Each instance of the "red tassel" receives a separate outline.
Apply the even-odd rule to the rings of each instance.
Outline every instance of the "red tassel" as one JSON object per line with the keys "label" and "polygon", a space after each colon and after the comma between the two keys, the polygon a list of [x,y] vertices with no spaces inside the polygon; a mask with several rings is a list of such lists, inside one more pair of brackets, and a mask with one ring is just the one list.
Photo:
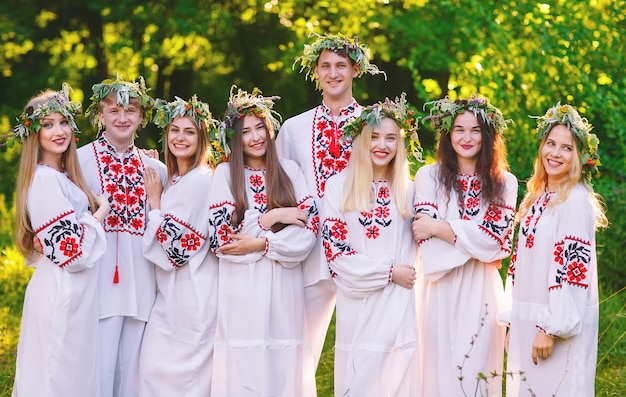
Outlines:
{"label": "red tassel", "polygon": [[329,152],[333,157],[334,158],[339,158],[341,154],[339,145],[338,144],[335,135],[333,135],[332,139],[329,146]]}
{"label": "red tassel", "polygon": [[116,266],[113,281],[114,284],[118,284],[119,282],[119,276],[117,263]]}

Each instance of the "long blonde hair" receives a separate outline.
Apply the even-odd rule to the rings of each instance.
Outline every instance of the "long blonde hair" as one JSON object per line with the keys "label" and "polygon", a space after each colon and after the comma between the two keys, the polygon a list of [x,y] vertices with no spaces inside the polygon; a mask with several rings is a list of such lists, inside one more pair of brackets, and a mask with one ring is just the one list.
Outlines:
{"label": "long blonde hair", "polygon": [[[585,180],[582,174],[583,169],[579,145],[574,145],[577,149],[573,151],[573,155],[568,174],[568,178],[564,179],[556,188],[556,196],[552,199],[548,205],[554,205],[562,202],[566,200],[571,190],[576,184],[581,183],[587,189],[590,201],[595,214],[596,222],[596,228],[603,228],[608,226],[608,220],[605,213],[602,197],[593,191],[593,189]],[[524,218],[532,205],[546,190],[548,186],[548,177],[542,159],[542,150],[550,134],[550,131],[544,134],[539,146],[537,156],[534,163],[534,172],[526,184],[527,188],[527,193],[520,204],[517,216],[518,221]]]}
{"label": "long blonde hair", "polygon": [[[25,257],[31,256],[33,252],[33,245],[34,231],[30,221],[27,206],[28,192],[38,164],[41,158],[41,150],[39,142],[39,133],[34,134],[30,133],[24,140],[21,154],[19,171],[16,186],[16,246]],[[68,148],[62,155],[62,164],[72,181],[87,195],[92,213],[97,209],[93,195],[88,188],[80,168],[74,133],[72,132]],[[31,107],[36,108],[58,93],[52,90],[46,90],[30,99],[25,108]],[[42,198],[42,205],[46,205]]]}
{"label": "long blonde hair", "polygon": [[[370,148],[374,129],[369,125],[365,125],[361,133],[354,138],[353,147],[348,166],[346,170],[347,175],[344,188],[343,211],[349,211],[371,212],[373,208],[372,193],[373,169],[370,154]],[[386,178],[390,186],[391,196],[398,211],[405,219],[411,215],[411,209],[408,201],[409,183],[410,179],[408,158],[404,140],[399,127],[395,123],[397,132],[397,153],[388,165]]]}

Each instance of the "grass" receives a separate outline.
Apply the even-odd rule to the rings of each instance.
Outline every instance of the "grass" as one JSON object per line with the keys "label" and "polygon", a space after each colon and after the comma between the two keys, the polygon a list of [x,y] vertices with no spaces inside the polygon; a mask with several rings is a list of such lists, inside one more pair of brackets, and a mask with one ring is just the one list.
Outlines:
{"label": "grass", "polygon": [[[604,291],[601,287],[598,364],[596,378],[596,397],[613,397],[626,396],[626,286],[616,291]],[[24,291],[32,270],[24,266],[21,258],[15,249],[11,248],[0,252],[0,397],[9,397],[11,393],[15,367],[15,355],[19,333],[19,327]],[[334,318],[326,339],[316,378],[319,397],[333,397],[333,368]]]}

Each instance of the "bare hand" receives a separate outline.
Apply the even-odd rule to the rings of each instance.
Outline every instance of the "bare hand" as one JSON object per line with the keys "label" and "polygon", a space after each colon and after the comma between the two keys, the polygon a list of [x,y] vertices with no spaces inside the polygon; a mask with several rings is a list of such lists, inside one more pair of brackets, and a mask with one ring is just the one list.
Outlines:
{"label": "bare hand", "polygon": [[43,248],[40,241],[37,237],[36,234],[33,238],[33,248],[37,253],[41,254],[45,253],[43,251]]}
{"label": "bare hand", "polygon": [[392,274],[392,281],[404,288],[410,289],[414,287],[416,278],[416,272],[413,267],[406,265],[398,265],[394,267]]}
{"label": "bare hand", "polygon": [[496,261],[488,262],[485,264],[488,266],[495,266],[497,270],[502,268],[501,260],[494,260]]}
{"label": "bare hand", "polygon": [[308,214],[296,207],[285,207],[283,208],[275,208],[267,212],[262,216],[261,221],[264,227],[271,228],[274,224],[279,223],[296,225],[302,227],[306,226],[308,218]]}
{"label": "bare hand", "polygon": [[157,171],[152,168],[146,167],[144,170],[144,181],[149,202],[151,209],[160,209],[160,199],[163,188],[161,180]]}
{"label": "bare hand", "polygon": [[545,360],[550,357],[553,351],[554,342],[554,338],[540,331],[538,331],[533,344],[532,351],[532,360],[535,365],[538,363],[538,358]]}
{"label": "bare hand", "polygon": [[222,246],[217,250],[221,253],[229,255],[244,255],[252,252],[261,251],[265,250],[265,238],[258,238],[246,235],[232,234],[229,236],[232,242],[231,242]]}
{"label": "bare hand", "polygon": [[153,149],[139,149],[142,153],[148,157],[153,158],[158,160],[159,158],[159,154],[157,150]]}
{"label": "bare hand", "polygon": [[427,215],[421,214],[417,214],[414,219],[415,219],[412,223],[412,228],[414,239],[417,241],[430,239],[434,234],[434,222],[438,222]]}
{"label": "bare hand", "polygon": [[98,209],[102,209],[105,216],[110,212],[110,204],[107,197],[103,194],[98,195],[94,194],[94,199],[98,208]]}

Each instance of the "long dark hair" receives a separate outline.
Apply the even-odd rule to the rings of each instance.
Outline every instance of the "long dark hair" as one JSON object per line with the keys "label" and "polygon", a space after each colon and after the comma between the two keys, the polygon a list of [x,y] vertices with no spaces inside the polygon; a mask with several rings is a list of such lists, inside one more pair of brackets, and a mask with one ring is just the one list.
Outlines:
{"label": "long dark hair", "polygon": [[[265,127],[266,133],[266,141],[265,166],[266,170],[265,177],[267,193],[267,211],[276,208],[293,207],[298,206],[292,182],[280,164],[275,145],[273,128],[266,118],[260,117]],[[243,152],[242,135],[244,116],[235,120],[233,126],[235,133],[230,142],[231,152],[228,160],[230,167],[232,190],[235,201],[235,211],[231,223],[236,226],[242,222],[245,212],[248,208],[248,202],[246,194],[245,167],[245,161]],[[278,223],[272,226],[272,231],[276,232],[283,229],[286,225]]]}
{"label": "long dark hair", "polygon": [[[480,176],[481,186],[481,196],[489,203],[500,203],[504,202],[505,186],[505,171],[510,170],[506,157],[506,148],[503,137],[496,133],[495,129],[478,112],[477,117],[481,131],[482,141],[475,172]],[[443,189],[449,201],[450,191],[455,190],[460,198],[462,194],[461,188],[457,183],[457,175],[459,171],[458,159],[451,142],[450,131],[443,131],[440,138],[437,153],[437,158],[440,165],[440,170],[438,183]]]}

